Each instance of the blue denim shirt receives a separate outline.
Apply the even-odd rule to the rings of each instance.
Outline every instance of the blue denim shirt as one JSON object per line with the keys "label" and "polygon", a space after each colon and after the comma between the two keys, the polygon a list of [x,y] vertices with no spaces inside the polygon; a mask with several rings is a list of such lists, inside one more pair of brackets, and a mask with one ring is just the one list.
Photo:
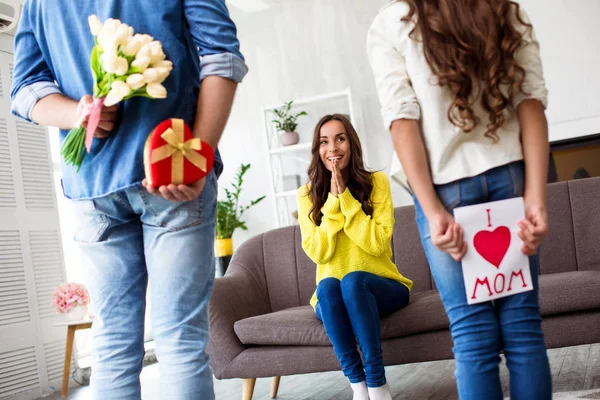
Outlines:
{"label": "blue denim shirt", "polygon": [[[63,165],[63,188],[66,196],[73,199],[86,199],[99,197],[139,183],[144,178],[143,147],[148,135],[159,122],[171,118],[181,118],[193,127],[201,79],[210,75],[222,76],[240,82],[247,72],[247,67],[240,52],[235,26],[230,18],[224,0],[25,0],[21,20],[15,39],[15,61],[11,94],[13,114],[30,121],[33,107],[41,98],[54,93],[62,93],[77,100],[86,94],[92,94],[93,80],[89,65],[90,54],[94,42],[88,24],[88,15],[95,14],[103,21],[108,18],[116,18],[133,27],[137,33],[147,33],[162,42],[167,59],[173,61],[174,69],[164,83],[169,96],[162,100],[137,97],[120,104],[121,120],[108,139],[96,139],[77,174],[74,167]],[[215,165],[218,173],[222,166],[218,155]],[[60,131],[61,144],[68,132]]]}

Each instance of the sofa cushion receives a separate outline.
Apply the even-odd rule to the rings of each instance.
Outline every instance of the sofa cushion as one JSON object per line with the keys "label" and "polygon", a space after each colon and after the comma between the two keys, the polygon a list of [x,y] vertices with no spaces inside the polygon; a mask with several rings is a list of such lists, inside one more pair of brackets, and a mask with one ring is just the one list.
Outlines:
{"label": "sofa cushion", "polygon": [[[321,322],[317,318],[311,306],[302,306],[237,321],[234,326],[234,330],[242,343],[248,345],[302,345],[325,346],[331,345]],[[411,334],[448,328],[448,321],[437,291],[430,290],[426,292],[418,293],[413,296],[408,307],[382,319],[382,335],[383,339],[407,336]],[[413,321],[407,324],[406,321]]]}
{"label": "sofa cushion", "polygon": [[313,345],[320,346],[331,345],[321,322],[317,319],[314,311],[311,306],[300,306],[237,321],[234,325],[235,332],[242,343],[246,345]]}
{"label": "sofa cushion", "polygon": [[600,270],[594,271],[574,271],[544,275],[540,276],[540,307],[542,316],[546,316],[600,308]]}
{"label": "sofa cushion", "polygon": [[[235,333],[244,345],[292,345],[329,346],[330,342],[321,323],[310,306],[300,306],[237,321],[234,326]],[[574,271],[540,276],[540,304],[542,316],[546,316],[600,308],[600,271]],[[382,319],[381,330],[383,339],[397,338],[425,332],[448,329],[449,323],[437,290],[430,290],[412,295],[410,304],[405,308]]]}

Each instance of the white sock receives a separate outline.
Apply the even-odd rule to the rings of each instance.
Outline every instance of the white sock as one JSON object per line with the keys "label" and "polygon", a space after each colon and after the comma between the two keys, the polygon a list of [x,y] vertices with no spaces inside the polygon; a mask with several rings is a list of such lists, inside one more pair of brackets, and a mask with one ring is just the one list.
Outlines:
{"label": "white sock", "polygon": [[387,383],[385,385],[375,388],[368,387],[369,400],[392,400],[390,389]]}
{"label": "white sock", "polygon": [[351,383],[351,387],[353,391],[353,400],[369,400],[369,392],[365,381],[361,381],[363,382],[355,383]]}

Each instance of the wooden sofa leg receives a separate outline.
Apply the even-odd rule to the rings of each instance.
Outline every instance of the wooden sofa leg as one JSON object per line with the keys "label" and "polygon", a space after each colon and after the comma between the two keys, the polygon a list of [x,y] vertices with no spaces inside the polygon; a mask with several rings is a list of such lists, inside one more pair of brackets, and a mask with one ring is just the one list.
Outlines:
{"label": "wooden sofa leg", "polygon": [[281,378],[280,376],[274,376],[271,385],[271,399],[275,399],[277,396],[280,382]]}
{"label": "wooden sofa leg", "polygon": [[256,381],[256,378],[250,378],[246,379],[243,379],[243,391],[242,400],[252,400],[254,390]]}

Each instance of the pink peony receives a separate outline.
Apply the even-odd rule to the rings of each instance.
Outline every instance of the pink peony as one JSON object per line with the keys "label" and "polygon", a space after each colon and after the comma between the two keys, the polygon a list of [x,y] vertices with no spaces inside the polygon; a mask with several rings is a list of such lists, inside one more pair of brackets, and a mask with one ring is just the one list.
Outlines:
{"label": "pink peony", "polygon": [[89,304],[89,293],[83,284],[72,283],[68,283],[59,286],[54,290],[51,301],[54,308],[60,313],[65,313],[77,306],[84,306]]}

